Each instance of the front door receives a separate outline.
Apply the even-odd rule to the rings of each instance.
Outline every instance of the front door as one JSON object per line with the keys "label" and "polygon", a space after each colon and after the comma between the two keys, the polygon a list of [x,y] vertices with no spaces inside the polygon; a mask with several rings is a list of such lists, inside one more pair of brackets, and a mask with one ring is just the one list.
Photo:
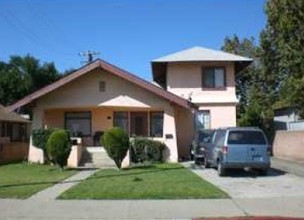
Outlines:
{"label": "front door", "polygon": [[133,136],[140,136],[144,137],[148,136],[148,117],[147,112],[132,112],[130,113],[131,121],[130,128],[131,132],[130,135]]}

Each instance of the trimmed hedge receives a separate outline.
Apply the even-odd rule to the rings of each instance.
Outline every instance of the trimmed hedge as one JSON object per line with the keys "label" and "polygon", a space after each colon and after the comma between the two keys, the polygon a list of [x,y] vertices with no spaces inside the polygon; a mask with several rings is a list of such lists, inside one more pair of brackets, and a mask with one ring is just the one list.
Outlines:
{"label": "trimmed hedge", "polygon": [[125,133],[123,129],[116,127],[113,128],[108,130],[101,136],[101,142],[105,149],[109,157],[114,160],[115,163],[118,168],[121,169],[121,165],[123,160],[127,154],[129,147],[130,144],[128,135]]}
{"label": "trimmed hedge", "polygon": [[159,141],[152,140],[144,138],[136,138],[132,140],[131,145],[131,162],[134,163],[154,163],[163,162],[163,151],[165,150],[166,146],[165,144]]}
{"label": "trimmed hedge", "polygon": [[32,137],[33,145],[38,148],[42,150],[44,155],[45,160],[48,161],[49,161],[49,158],[47,152],[47,142],[50,136],[54,130],[55,129],[36,129],[32,131]]}
{"label": "trimmed hedge", "polygon": [[61,129],[57,129],[52,132],[47,142],[47,151],[48,155],[52,162],[59,166],[62,170],[67,163],[67,161],[71,151],[71,142],[69,133],[65,130]]}

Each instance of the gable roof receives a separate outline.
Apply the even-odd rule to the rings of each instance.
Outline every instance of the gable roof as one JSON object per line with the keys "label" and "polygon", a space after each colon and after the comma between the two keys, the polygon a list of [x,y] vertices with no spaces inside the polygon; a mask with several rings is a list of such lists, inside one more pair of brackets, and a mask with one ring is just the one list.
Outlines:
{"label": "gable roof", "polygon": [[4,106],[0,105],[0,121],[4,121],[17,122],[29,123],[30,122],[26,119],[17,114],[18,113],[13,112],[9,112]]}
{"label": "gable roof", "polygon": [[253,60],[249,58],[244,57],[229,53],[221,51],[196,46],[196,47],[189,48],[178,52],[161,57],[157,59],[152,60],[151,64],[152,66],[153,80],[162,85],[164,85],[166,80],[166,76],[167,66],[168,63],[179,62],[234,62],[235,66],[235,71],[238,72],[248,66]]}
{"label": "gable roof", "polygon": [[153,62],[176,62],[197,61],[232,61],[237,62],[235,61],[248,62],[252,62],[252,59],[225,52],[206,48],[202,47],[195,46],[195,47],[190,48],[171,54],[161,57],[152,61]]}
{"label": "gable roof", "polygon": [[26,96],[13,104],[6,108],[12,111],[23,106],[28,104],[37,99],[49,93],[83,75],[84,75],[97,68],[99,68],[119,77],[128,81],[165,99],[171,102],[183,107],[188,108],[194,107],[194,104],[189,101],[169,92],[138,77],[103,60],[98,59],[84,66],[72,73],[44,87],[33,93]]}

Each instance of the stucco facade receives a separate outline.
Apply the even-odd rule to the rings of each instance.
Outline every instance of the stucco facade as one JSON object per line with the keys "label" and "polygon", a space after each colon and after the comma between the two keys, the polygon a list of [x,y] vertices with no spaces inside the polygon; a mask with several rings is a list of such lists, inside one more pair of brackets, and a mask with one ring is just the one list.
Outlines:
{"label": "stucco facade", "polygon": [[[234,75],[235,71],[233,62],[177,62],[175,63],[169,63],[167,66],[166,83],[167,81],[167,90],[186,99],[188,99],[199,107],[198,110],[210,111],[210,128],[215,128],[231,126],[236,126],[236,106],[237,100],[235,92],[235,79]],[[202,86],[202,79],[203,75],[202,70],[204,68],[208,68],[211,67],[220,67],[225,69],[225,76],[226,86],[220,89],[204,88]]]}
{"label": "stucco facade", "polygon": [[273,155],[276,157],[286,158],[286,159],[303,161],[304,159],[304,131],[277,131],[275,137],[273,145]]}

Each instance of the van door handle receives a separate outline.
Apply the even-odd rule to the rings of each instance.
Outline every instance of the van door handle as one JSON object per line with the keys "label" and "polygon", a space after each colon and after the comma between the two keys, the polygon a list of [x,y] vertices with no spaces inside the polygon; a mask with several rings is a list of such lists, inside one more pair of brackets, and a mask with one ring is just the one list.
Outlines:
{"label": "van door handle", "polygon": [[251,148],[251,151],[255,151],[255,148]]}

